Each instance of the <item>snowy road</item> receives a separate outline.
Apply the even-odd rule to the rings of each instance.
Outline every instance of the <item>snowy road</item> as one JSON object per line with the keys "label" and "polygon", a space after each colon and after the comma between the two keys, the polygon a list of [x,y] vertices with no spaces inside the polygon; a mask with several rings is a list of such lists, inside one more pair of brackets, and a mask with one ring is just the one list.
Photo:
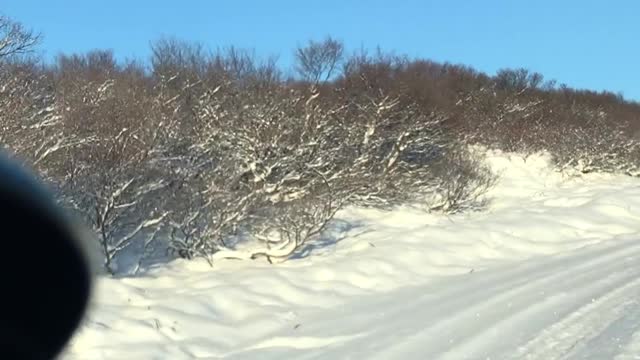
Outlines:
{"label": "snowy road", "polygon": [[309,318],[297,329],[291,329],[230,358],[267,358],[272,349],[274,358],[320,359],[563,359],[640,359],[640,241],[626,238],[606,247],[596,246],[564,256],[529,261],[519,266],[446,278],[446,282],[423,287],[416,287],[356,301],[345,307],[320,312]]}

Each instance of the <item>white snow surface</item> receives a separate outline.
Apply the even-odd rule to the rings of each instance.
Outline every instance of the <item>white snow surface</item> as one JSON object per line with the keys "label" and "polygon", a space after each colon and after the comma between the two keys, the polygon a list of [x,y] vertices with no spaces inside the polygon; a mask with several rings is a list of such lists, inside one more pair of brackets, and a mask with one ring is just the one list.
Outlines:
{"label": "white snow surface", "polygon": [[305,255],[274,266],[262,261],[217,260],[212,268],[206,262],[179,260],[163,264],[136,278],[99,278],[92,306],[84,323],[69,345],[62,359],[496,359],[640,359],[640,180],[623,176],[595,174],[572,176],[555,172],[545,154],[526,157],[490,151],[488,161],[502,179],[489,195],[491,203],[486,211],[453,216],[436,215],[409,208],[392,210],[348,209],[340,213],[330,233]]}

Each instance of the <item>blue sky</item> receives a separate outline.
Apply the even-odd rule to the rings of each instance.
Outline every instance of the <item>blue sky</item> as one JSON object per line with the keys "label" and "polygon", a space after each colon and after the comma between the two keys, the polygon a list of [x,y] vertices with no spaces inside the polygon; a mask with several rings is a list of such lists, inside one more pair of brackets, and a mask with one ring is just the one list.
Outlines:
{"label": "blue sky", "polygon": [[640,100],[640,1],[634,0],[521,0],[441,0],[437,1],[421,0],[312,0],[296,1],[238,0],[218,1],[112,0],[108,1],[70,0],[1,0],[0,12],[42,32],[45,37],[40,49],[50,58],[59,52],[80,52],[96,48],[112,49],[119,58],[148,56],[150,41],[168,35],[187,40],[197,41],[212,47],[232,45],[255,49],[259,55],[277,54],[283,66],[290,64],[293,47],[307,40],[331,35],[344,41],[348,48],[373,48],[378,45],[384,49],[407,55],[466,64],[490,73],[504,67],[526,67],[574,87],[621,92],[629,99]]}

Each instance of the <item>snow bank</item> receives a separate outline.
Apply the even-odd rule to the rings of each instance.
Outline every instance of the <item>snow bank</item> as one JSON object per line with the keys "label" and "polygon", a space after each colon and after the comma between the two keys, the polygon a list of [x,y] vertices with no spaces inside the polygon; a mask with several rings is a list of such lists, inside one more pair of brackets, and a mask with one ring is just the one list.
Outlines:
{"label": "snow bank", "polygon": [[[422,309],[423,326],[444,313],[418,308],[420,304],[433,306],[439,303],[438,297],[417,304],[410,313],[400,311],[402,304],[429,291],[443,294],[442,302],[468,295],[464,279],[479,276],[488,278],[485,288],[505,289],[490,281],[535,281],[527,276],[503,278],[495,274],[532,262],[547,270],[548,278],[562,269],[561,262],[550,264],[539,262],[583,252],[595,247],[614,244],[638,233],[640,227],[640,180],[622,176],[594,174],[578,176],[567,176],[554,171],[546,154],[524,157],[490,151],[488,161],[502,179],[488,195],[491,201],[488,211],[449,216],[430,214],[410,208],[387,211],[353,208],[342,211],[328,234],[298,258],[275,266],[259,261],[220,260],[211,268],[203,261],[175,261],[152,270],[143,277],[99,280],[92,310],[63,358],[74,359],[125,359],[258,358],[323,357],[324,349],[333,351],[328,358],[346,358],[362,350],[362,346],[379,342],[393,334],[378,330],[386,326],[386,314],[396,310],[399,319],[410,322]],[[398,342],[411,343],[411,333],[393,338]],[[449,281],[459,287],[459,293],[446,293]],[[399,350],[380,357],[389,358],[400,355]],[[468,291],[481,291],[483,287],[476,285]],[[469,302],[461,302],[459,307],[469,307]],[[454,314],[456,307],[445,309]]]}

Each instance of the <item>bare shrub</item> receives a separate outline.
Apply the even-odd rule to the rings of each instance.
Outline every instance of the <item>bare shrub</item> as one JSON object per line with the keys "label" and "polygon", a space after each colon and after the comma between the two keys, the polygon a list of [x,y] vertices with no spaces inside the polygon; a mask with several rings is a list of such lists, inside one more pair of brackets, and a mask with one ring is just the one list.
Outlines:
{"label": "bare shrub", "polygon": [[345,199],[335,198],[331,186],[327,181],[325,189],[315,189],[304,197],[291,200],[285,200],[274,204],[270,203],[254,212],[254,217],[247,229],[249,233],[265,244],[266,249],[253,253],[252,258],[263,256],[271,263],[274,259],[282,261],[307,244],[317,238],[326,228],[337,212],[341,209]]}
{"label": "bare shrub", "polygon": [[342,131],[345,135],[340,151],[342,158],[339,163],[343,166],[339,177],[342,188],[352,189],[351,202],[359,205],[387,207],[418,199],[431,191],[435,183],[431,167],[441,155],[441,150],[446,141],[441,130],[441,124],[445,117],[442,113],[434,112],[426,113],[410,102],[403,102],[400,98],[387,95],[381,90],[370,94],[359,95],[349,101],[349,109],[341,120]]}
{"label": "bare shrub", "polygon": [[[204,96],[198,109],[200,130],[193,150],[201,153],[195,157],[212,159],[213,163],[200,175],[206,179],[201,194],[206,194],[201,213],[206,215],[207,231],[195,234],[201,238],[189,245],[184,235],[176,247],[178,251],[211,255],[222,249],[231,250],[224,238],[232,234],[260,241],[267,245],[267,250],[256,252],[250,256],[287,257],[320,231],[340,207],[343,202],[333,194],[331,174],[335,164],[332,160],[333,144],[339,134],[338,129],[332,122],[334,111],[316,104],[317,93],[303,94],[281,89],[257,92],[249,96],[238,96],[233,87],[219,87]],[[184,221],[175,221],[180,227],[184,227]],[[183,235],[191,232],[179,230]],[[269,250],[275,246],[279,251]],[[188,214],[183,219],[192,219]]]}
{"label": "bare shrub", "polygon": [[429,210],[451,213],[482,208],[485,203],[480,197],[495,184],[496,177],[484,163],[483,155],[469,151],[469,144],[447,133],[444,128],[449,116],[445,113],[437,111],[428,112],[411,100],[387,96],[380,90],[377,97],[369,95],[356,101],[356,111],[348,131],[352,154],[359,154],[349,163],[351,171],[344,187],[354,188],[351,202],[363,206],[389,207],[405,204],[419,204]]}
{"label": "bare shrub", "polygon": [[[119,77],[116,69],[101,65],[99,73],[93,73],[92,56],[74,63],[70,76],[66,76],[63,70],[59,75],[57,109],[62,122],[64,133],[73,135],[75,143],[64,148],[48,166],[55,169],[61,192],[66,204],[80,214],[95,231],[105,259],[105,269],[115,271],[114,260],[143,236],[144,248],[154,240],[167,213],[160,205],[163,197],[158,194],[167,184],[162,169],[152,162],[157,139],[158,125],[144,112],[150,106],[145,84],[128,72]],[[76,76],[85,71],[91,73],[95,81]]]}
{"label": "bare shrub", "polygon": [[[18,154],[28,160],[34,161],[45,155],[48,141],[55,131],[54,127],[57,123],[57,118],[52,114],[55,95],[48,87],[48,80],[45,75],[38,71],[33,63],[27,62],[9,62],[0,67],[0,125],[1,129],[0,136],[0,144],[6,149]],[[54,150],[48,150],[49,154]]]}
{"label": "bare shrub", "polygon": [[437,185],[425,204],[428,211],[444,212],[450,214],[483,209],[487,204],[487,199],[483,197],[496,183],[497,177],[486,164],[483,155],[466,148],[461,144],[450,148],[442,159],[433,167],[433,171],[438,181]]}

